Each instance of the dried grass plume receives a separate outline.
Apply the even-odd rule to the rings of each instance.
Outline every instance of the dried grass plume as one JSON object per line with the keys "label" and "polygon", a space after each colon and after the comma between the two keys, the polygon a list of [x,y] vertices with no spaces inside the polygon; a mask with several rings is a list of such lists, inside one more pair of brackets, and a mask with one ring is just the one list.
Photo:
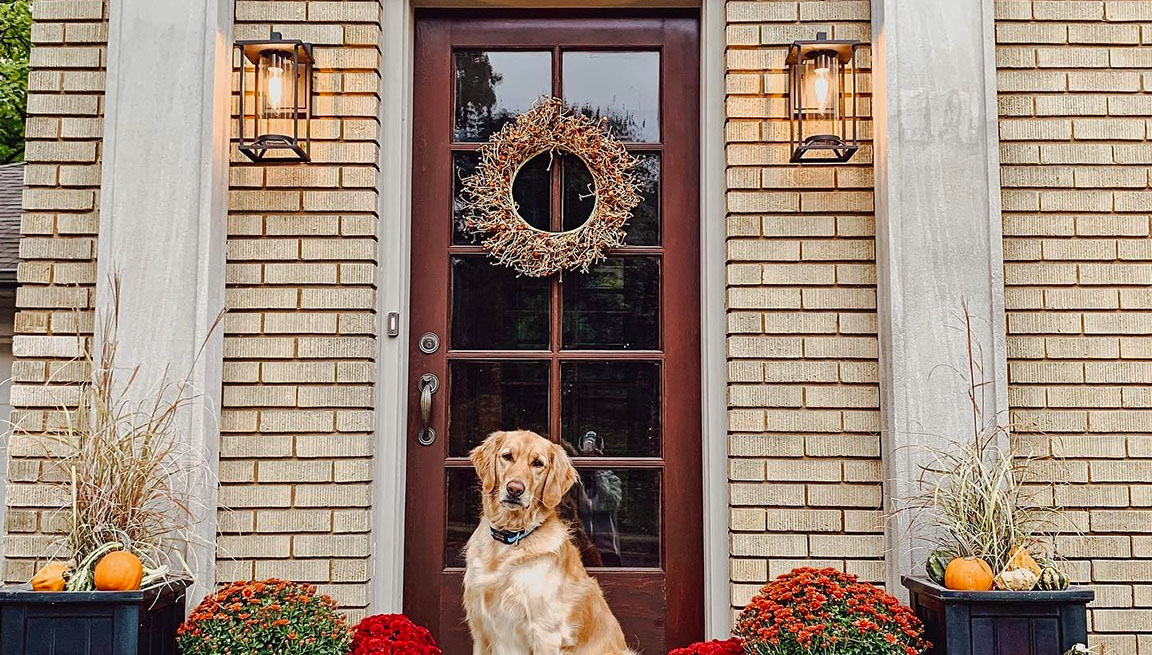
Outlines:
{"label": "dried grass plume", "polygon": [[66,533],[57,545],[57,554],[73,563],[68,589],[77,591],[91,588],[91,570],[101,554],[121,547],[138,555],[145,566],[146,584],[192,576],[183,554],[195,540],[194,526],[211,508],[195,505],[193,488],[212,481],[205,455],[189,445],[182,431],[182,417],[187,407],[198,400],[188,377],[145,383],[140,377],[140,368],[124,369],[117,366],[120,284],[117,278],[111,282],[114,298],[112,314],[101,325],[99,352],[94,355],[84,348],[83,368],[88,377],[78,384],[78,405],[60,407],[60,427],[48,435],[47,456],[70,503],[62,512]]}

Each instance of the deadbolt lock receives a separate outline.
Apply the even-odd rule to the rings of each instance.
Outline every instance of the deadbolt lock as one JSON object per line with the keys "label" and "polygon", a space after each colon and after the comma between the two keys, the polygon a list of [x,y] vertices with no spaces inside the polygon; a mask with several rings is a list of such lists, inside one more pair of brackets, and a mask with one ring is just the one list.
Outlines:
{"label": "deadbolt lock", "polygon": [[436,333],[428,332],[421,336],[418,343],[418,346],[421,352],[425,354],[432,354],[438,351],[440,346],[440,339]]}

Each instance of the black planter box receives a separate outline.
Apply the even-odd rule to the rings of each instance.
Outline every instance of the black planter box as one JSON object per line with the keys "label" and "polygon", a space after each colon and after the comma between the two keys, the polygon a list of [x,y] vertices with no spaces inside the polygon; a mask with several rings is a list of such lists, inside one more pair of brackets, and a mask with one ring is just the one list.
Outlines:
{"label": "black planter box", "polygon": [[1013,592],[1009,591],[970,592],[949,590],[922,579],[903,577],[903,585],[910,590],[910,605],[925,627],[925,638],[934,644],[928,655],[1061,655],[1077,643],[1088,644],[1086,605],[1094,599],[1094,591],[1083,587],[1074,587],[1061,591]]}
{"label": "black planter box", "polygon": [[26,585],[21,587],[0,587],[0,655],[176,655],[175,631],[184,619],[185,589],[183,585],[128,592],[32,592]]}

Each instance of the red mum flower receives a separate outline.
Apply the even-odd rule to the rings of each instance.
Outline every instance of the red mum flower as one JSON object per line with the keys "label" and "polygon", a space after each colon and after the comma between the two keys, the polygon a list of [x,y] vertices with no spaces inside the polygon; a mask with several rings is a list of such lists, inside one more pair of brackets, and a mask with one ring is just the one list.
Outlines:
{"label": "red mum flower", "polygon": [[350,655],[443,655],[428,629],[414,623],[404,615],[396,614],[386,614],[366,617],[354,628]]}
{"label": "red mum flower", "polygon": [[745,655],[745,651],[742,644],[741,640],[736,638],[725,640],[718,640],[696,643],[684,648],[673,649],[668,655]]}

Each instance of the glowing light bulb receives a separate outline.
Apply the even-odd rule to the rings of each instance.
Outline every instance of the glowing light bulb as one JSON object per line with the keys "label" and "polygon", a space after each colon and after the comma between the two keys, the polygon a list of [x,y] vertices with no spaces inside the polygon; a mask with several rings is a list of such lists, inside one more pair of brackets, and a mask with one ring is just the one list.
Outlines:
{"label": "glowing light bulb", "polygon": [[283,78],[284,70],[282,67],[269,67],[268,90],[268,101],[270,106],[276,110],[282,107],[284,87],[284,82]]}
{"label": "glowing light bulb", "polygon": [[829,92],[831,88],[831,70],[827,67],[815,68],[814,91],[821,112],[827,111],[828,108]]}

